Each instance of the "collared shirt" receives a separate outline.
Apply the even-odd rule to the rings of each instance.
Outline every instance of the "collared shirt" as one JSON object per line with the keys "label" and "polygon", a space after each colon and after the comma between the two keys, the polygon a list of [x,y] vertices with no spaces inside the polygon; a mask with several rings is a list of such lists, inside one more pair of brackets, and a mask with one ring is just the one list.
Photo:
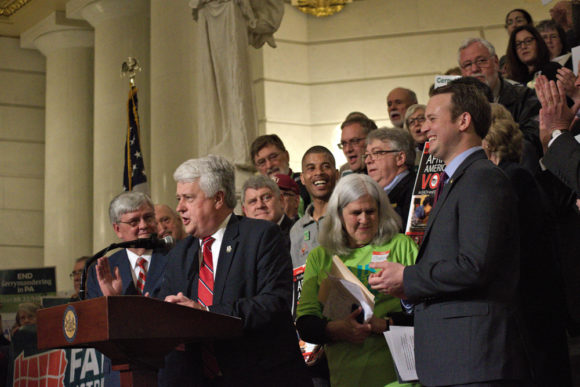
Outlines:
{"label": "collared shirt", "polygon": [[149,270],[152,258],[152,250],[146,250],[143,255],[138,255],[126,248],[126,251],[129,261],[131,268],[131,272],[134,284],[137,285],[137,280],[140,269],[137,263],[138,258],[141,257],[147,261],[146,268],[147,272]]}
{"label": "collared shirt", "polygon": [[319,245],[318,240],[318,234],[320,225],[324,217],[323,215],[319,218],[318,222],[312,217],[314,209],[313,204],[310,204],[305,211],[304,215],[296,222],[290,231],[291,249],[292,264],[294,268],[304,265],[310,251]]}
{"label": "collared shirt", "polygon": [[457,156],[446,166],[444,170],[448,177],[449,178],[453,177],[453,175],[457,169],[469,156],[477,151],[483,148],[480,146],[475,146],[461,153]]}
{"label": "collared shirt", "polygon": [[287,215],[283,214],[282,215],[278,222],[277,223],[278,226],[282,226],[281,225],[283,221],[286,216]]}
{"label": "collared shirt", "polygon": [[[213,270],[214,280],[216,276],[218,261],[222,243],[227,225],[232,215],[231,212],[224,220],[220,225],[217,231],[210,236],[215,239],[211,247],[212,256]],[[201,267],[203,260],[203,253],[202,248],[200,248],[199,251],[200,256],[199,263]],[[203,241],[200,237],[199,242],[201,246]]]}
{"label": "collared shirt", "polygon": [[404,177],[410,173],[408,169],[396,175],[394,178],[388,185],[384,187],[384,191],[388,194]]}

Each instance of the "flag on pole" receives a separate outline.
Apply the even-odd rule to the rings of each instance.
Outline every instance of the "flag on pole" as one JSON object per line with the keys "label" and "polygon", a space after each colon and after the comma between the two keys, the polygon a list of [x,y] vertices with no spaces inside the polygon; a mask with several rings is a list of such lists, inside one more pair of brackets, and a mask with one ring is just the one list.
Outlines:
{"label": "flag on pole", "polygon": [[137,88],[132,84],[128,101],[128,123],[125,148],[125,156],[123,178],[124,191],[139,191],[148,193],[147,178],[145,172],[143,157],[141,152],[138,107]]}

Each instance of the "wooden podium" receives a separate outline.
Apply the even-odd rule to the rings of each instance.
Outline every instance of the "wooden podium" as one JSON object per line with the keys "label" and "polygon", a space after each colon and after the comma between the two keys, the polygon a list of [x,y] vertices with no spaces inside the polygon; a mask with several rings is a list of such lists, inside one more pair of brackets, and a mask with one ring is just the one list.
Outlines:
{"label": "wooden podium", "polygon": [[141,296],[115,296],[97,298],[39,310],[37,316],[38,348],[42,350],[71,347],[88,347],[95,348],[110,358],[114,369],[121,371],[121,385],[126,386],[157,386],[157,370],[163,367],[164,357],[179,344],[184,343],[229,339],[242,335],[242,319],[194,309]]}

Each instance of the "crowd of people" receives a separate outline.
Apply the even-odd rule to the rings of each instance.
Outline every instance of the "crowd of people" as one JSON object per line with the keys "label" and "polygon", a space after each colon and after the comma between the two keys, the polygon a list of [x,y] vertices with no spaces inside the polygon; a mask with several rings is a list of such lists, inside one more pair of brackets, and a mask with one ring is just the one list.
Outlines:
{"label": "crowd of people", "polygon": [[[141,192],[123,192],[112,199],[109,209],[110,222],[119,240],[171,236],[178,242],[170,249],[127,248],[100,260],[88,269],[87,298],[114,295],[144,295],[198,309],[242,318],[244,332],[240,338],[207,344],[186,343],[169,354],[159,376],[160,386],[304,386],[371,386],[400,385],[383,333],[393,325],[414,325],[417,383],[427,386],[572,386],[567,337],[580,334],[579,256],[580,204],[580,78],[572,74],[569,47],[577,46],[570,2],[559,2],[552,10],[552,19],[535,24],[527,11],[518,8],[507,13],[505,25],[510,38],[505,58],[499,58],[492,43],[478,37],[467,39],[458,47],[458,66],[462,77],[431,91],[428,102],[420,104],[414,91],[400,86],[387,93],[386,106],[393,128],[379,128],[364,112],[350,112],[342,122],[340,148],[347,162],[339,167],[330,149],[318,144],[301,154],[301,173],[290,170],[290,154],[277,134],[261,135],[253,141],[249,150],[257,173],[242,184],[240,216],[236,214],[235,167],[222,156],[211,155],[183,162],[175,171],[177,208],[155,203]],[[358,305],[340,319],[329,319],[318,295],[336,256],[375,296],[374,310],[367,316]],[[430,215],[420,247],[405,232],[419,162],[428,141],[429,154],[445,162],[436,197],[424,201]],[[306,365],[297,338],[317,345],[317,358]],[[80,279],[87,257],[80,257],[71,272],[78,298]],[[119,385],[119,375],[106,363],[105,386]]]}

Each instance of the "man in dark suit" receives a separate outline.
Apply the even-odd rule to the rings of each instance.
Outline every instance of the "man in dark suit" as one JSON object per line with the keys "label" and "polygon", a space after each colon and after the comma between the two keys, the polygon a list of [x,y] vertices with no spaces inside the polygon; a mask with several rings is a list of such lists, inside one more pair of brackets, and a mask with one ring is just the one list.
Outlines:
{"label": "man in dark suit", "polygon": [[[116,288],[111,287],[104,289],[105,295],[99,285],[95,266],[90,267],[87,282],[87,298],[94,298],[106,295],[133,295],[149,293],[153,294],[160,288],[162,277],[167,261],[164,250],[152,250],[130,248],[118,251],[108,258],[108,262],[111,270],[118,273],[123,282],[114,283]],[[111,202],[109,208],[109,217],[116,235],[123,241],[130,241],[140,238],[150,238],[157,230],[157,226],[153,204],[151,200],[146,194],[139,192],[123,192],[115,197]],[[141,258],[145,261],[144,266],[145,279],[143,289],[139,289],[140,285],[139,276],[141,269],[138,264]],[[98,264],[103,264],[106,260],[101,260]]]}
{"label": "man in dark suit", "polygon": [[[118,251],[109,257],[105,257],[99,260],[98,264],[90,267],[87,282],[87,298],[115,295],[136,295],[148,293],[154,294],[159,290],[167,261],[164,250],[151,250],[130,248]],[[119,194],[111,202],[109,208],[109,217],[116,235],[123,241],[130,241],[140,238],[148,238],[157,231],[157,226],[153,204],[150,198],[144,193],[131,191]],[[120,385],[120,377],[118,371],[111,371],[111,362],[107,358],[104,365],[105,381],[104,386],[111,387]],[[96,273],[105,266],[108,273],[114,272],[118,280],[100,283]],[[140,279],[142,273],[144,278]]]}
{"label": "man in dark suit", "polygon": [[192,345],[188,350],[192,358],[190,378],[186,385],[195,385],[194,380],[200,385],[238,386],[243,385],[311,385],[299,350],[290,310],[292,295],[292,269],[288,250],[283,248],[280,231],[277,225],[266,221],[237,216],[232,212],[236,204],[234,174],[234,167],[222,157],[211,155],[205,158],[188,160],[178,167],[174,174],[177,185],[178,209],[189,237],[182,241],[170,252],[162,286],[159,296],[170,302],[190,307],[242,318],[243,322],[243,336],[237,339],[214,342],[213,347],[218,370],[211,366],[216,364],[206,357],[201,361],[202,355]]}
{"label": "man in dark suit", "polygon": [[242,188],[242,209],[245,215],[250,218],[266,220],[277,224],[282,232],[283,242],[288,251],[290,251],[290,240],[289,233],[294,222],[285,214],[283,206],[283,197],[277,184],[274,179],[263,175],[257,175],[249,178],[244,184]]}
{"label": "man in dark suit", "polygon": [[385,262],[370,265],[384,270],[373,275],[368,281],[375,289],[407,300],[415,305],[415,351],[417,371],[421,384],[428,386],[471,385],[476,386],[519,386],[527,376],[518,324],[517,287],[519,260],[519,245],[515,195],[505,174],[488,160],[481,147],[482,138],[487,134],[491,120],[491,110],[485,98],[470,85],[453,84],[436,89],[427,106],[425,123],[422,129],[427,135],[430,142],[430,153],[446,162],[445,172],[449,177],[442,174],[444,185],[431,214],[416,265],[405,267],[395,263]]}
{"label": "man in dark suit", "polygon": [[368,175],[374,179],[386,192],[393,207],[402,219],[403,231],[407,221],[416,175],[414,171],[415,153],[414,141],[409,132],[398,129],[381,128],[370,132],[367,138],[366,152],[364,156]]}

